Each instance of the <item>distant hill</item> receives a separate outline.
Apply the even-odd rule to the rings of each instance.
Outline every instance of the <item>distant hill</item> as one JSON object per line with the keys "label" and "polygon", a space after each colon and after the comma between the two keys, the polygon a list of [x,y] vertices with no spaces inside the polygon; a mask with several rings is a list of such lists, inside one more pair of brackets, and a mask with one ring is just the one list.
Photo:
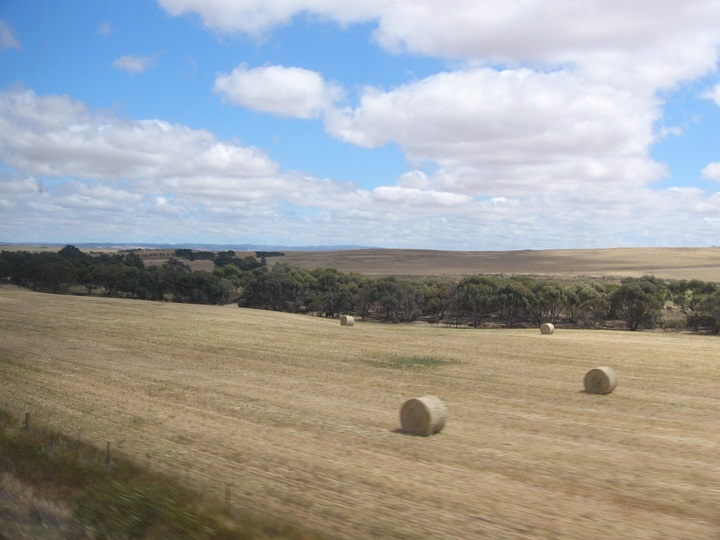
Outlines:
{"label": "distant hill", "polygon": [[704,248],[633,248],[501,251],[446,251],[403,249],[359,249],[344,251],[329,251],[315,252],[287,251],[281,261],[274,261],[307,268],[330,267],[343,271],[378,276],[460,276],[476,274],[495,275],[524,275],[547,276],[563,279],[575,279],[582,276],[616,278],[652,275],[668,279],[697,279],[705,281],[720,282],[720,248],[708,247]]}
{"label": "distant hill", "polygon": [[[204,244],[194,243],[172,244],[144,243],[71,243],[83,251],[113,251],[131,249],[163,250],[190,249],[201,251],[282,252],[286,256],[268,259],[269,264],[283,263],[305,268],[325,267],[372,276],[402,276],[411,277],[485,275],[520,275],[543,276],[572,280],[583,277],[614,279],[650,275],[668,279],[695,279],[720,283],[720,247],[628,248],[497,251],[453,251],[409,249],[375,248],[359,246],[295,246],[236,244]],[[21,244],[0,243],[0,249],[17,250],[60,250],[67,243]],[[195,261],[194,269],[212,269],[211,261]]]}

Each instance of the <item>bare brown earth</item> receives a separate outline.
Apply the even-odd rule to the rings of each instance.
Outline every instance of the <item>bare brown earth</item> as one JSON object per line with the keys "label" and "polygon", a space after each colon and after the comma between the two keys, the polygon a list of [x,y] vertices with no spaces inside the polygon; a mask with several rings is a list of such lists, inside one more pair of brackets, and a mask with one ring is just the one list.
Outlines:
{"label": "bare brown earth", "polygon": [[[237,308],[39,294],[3,285],[0,289],[0,403],[18,416],[31,410],[33,419],[104,448],[105,442],[142,463],[172,473],[208,494],[230,498],[233,505],[290,518],[340,538],[555,538],[720,539],[720,370],[718,337],[696,335],[567,330],[544,336],[537,330],[475,330],[356,322],[353,327],[342,327],[337,320]],[[430,394],[438,395],[448,407],[448,422],[442,433],[425,438],[400,433],[399,409],[406,398]],[[618,389],[606,396],[584,394],[581,382],[588,369],[609,364],[619,375]]]}
{"label": "bare brown earth", "polygon": [[720,248],[614,248],[610,249],[496,251],[442,251],[403,249],[368,249],[345,251],[315,252],[286,252],[286,256],[269,259],[269,262],[284,263],[307,268],[332,267],[345,272],[356,272],[367,275],[436,276],[444,275],[453,276],[481,274],[556,276],[572,279],[579,277],[635,277],[650,275],[670,279],[699,279],[705,281],[720,281]]}

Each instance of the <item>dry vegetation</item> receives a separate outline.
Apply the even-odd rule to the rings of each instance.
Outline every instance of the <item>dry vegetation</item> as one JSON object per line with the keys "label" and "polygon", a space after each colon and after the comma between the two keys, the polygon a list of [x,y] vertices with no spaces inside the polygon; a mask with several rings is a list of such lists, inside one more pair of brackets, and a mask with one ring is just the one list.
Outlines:
{"label": "dry vegetation", "polygon": [[[428,326],[357,323],[351,328],[323,318],[225,307],[199,306],[101,298],[46,295],[0,286],[0,403],[17,415],[30,410],[37,421],[101,446],[106,442],[141,463],[168,472],[218,498],[231,494],[232,504],[272,515],[282,515],[340,538],[654,538],[720,538],[720,419],[720,367],[717,337],[671,334],[559,330],[550,336],[535,330],[462,330]],[[436,394],[447,405],[448,421],[442,432],[426,438],[400,433],[399,408],[408,397]],[[583,393],[584,373],[598,365],[611,365],[618,374],[618,387],[610,396]]]}
{"label": "dry vegetation", "polygon": [[80,531],[71,525],[71,512],[68,507],[60,502],[52,501],[38,493],[33,487],[23,483],[8,473],[1,473],[0,478],[0,539],[27,539],[50,538],[54,536],[47,531],[52,530],[57,538],[83,538]]}
{"label": "dry vegetation", "polygon": [[423,276],[487,274],[555,276],[571,279],[582,276],[595,277],[638,277],[648,274],[669,279],[698,279],[706,281],[720,281],[720,248],[616,248],[614,249],[493,251],[475,251],[471,252],[400,249],[377,249],[319,252],[287,252],[285,256],[267,260],[274,263],[280,262],[307,268],[332,267],[345,272],[352,271],[367,275]]}

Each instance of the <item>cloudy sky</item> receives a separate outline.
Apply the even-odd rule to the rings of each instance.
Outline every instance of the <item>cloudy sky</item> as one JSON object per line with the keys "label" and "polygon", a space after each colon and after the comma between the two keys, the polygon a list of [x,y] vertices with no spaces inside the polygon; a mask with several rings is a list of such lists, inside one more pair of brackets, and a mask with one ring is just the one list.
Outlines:
{"label": "cloudy sky", "polygon": [[715,0],[412,0],[65,0],[0,0],[0,242],[142,242],[301,245],[343,245],[468,250],[720,245],[720,4]]}

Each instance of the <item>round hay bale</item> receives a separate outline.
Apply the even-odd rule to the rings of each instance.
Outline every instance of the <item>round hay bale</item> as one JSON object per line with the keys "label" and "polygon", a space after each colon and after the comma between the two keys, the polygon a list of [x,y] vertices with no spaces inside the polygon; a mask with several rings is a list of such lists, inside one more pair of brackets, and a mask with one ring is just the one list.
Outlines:
{"label": "round hay bale", "polygon": [[545,323],[540,326],[540,330],[542,334],[552,334],[554,331],[554,325],[551,323]]}
{"label": "round hay bale", "polygon": [[406,400],[403,404],[400,411],[400,417],[402,428],[405,432],[417,435],[426,436],[440,432],[443,428],[446,422],[447,412],[445,405],[438,397],[430,395]]}
{"label": "round hay bale", "polygon": [[584,387],[586,392],[594,394],[609,394],[617,387],[617,376],[615,372],[612,368],[605,366],[601,367],[595,368],[587,372],[584,378]]}
{"label": "round hay bale", "polygon": [[352,316],[346,315],[342,315],[340,318],[340,322],[342,326],[353,326],[354,324],[354,317]]}

